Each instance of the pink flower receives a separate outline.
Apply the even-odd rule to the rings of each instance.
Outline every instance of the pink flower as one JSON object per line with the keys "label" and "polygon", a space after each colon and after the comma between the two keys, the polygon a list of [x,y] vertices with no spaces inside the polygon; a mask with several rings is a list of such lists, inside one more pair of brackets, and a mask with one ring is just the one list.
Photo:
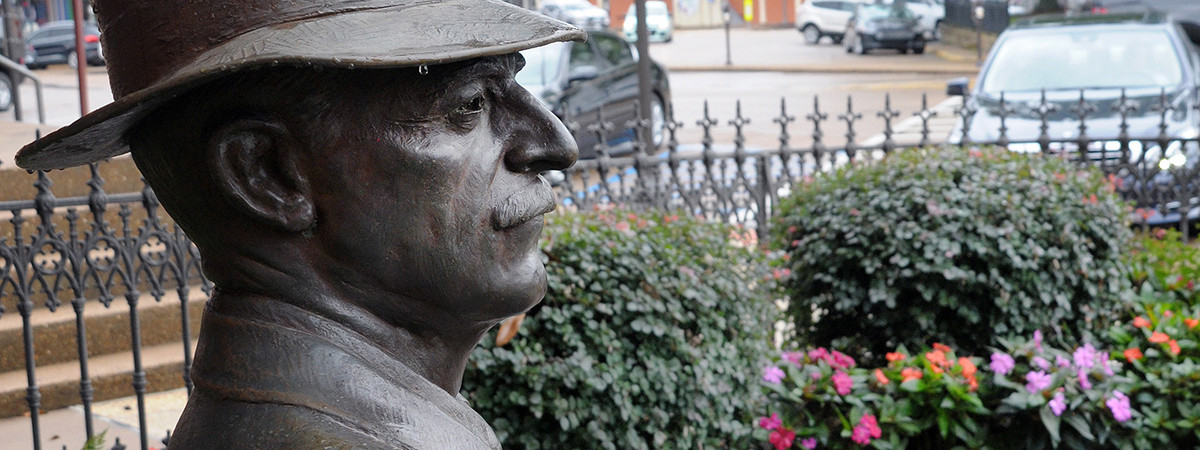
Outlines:
{"label": "pink flower", "polygon": [[797,367],[802,367],[802,360],[805,355],[801,352],[783,352],[781,356],[785,360],[791,363]]}
{"label": "pink flower", "polygon": [[759,417],[759,426],[764,429],[769,430],[774,430],[779,428],[782,426],[782,422],[777,413],[772,413],[770,417]]}
{"label": "pink flower", "polygon": [[1111,411],[1115,420],[1122,422],[1128,421],[1132,416],[1132,411],[1130,405],[1129,399],[1126,395],[1119,391],[1113,391],[1112,396],[1105,404]]}
{"label": "pink flower", "polygon": [[814,360],[819,360],[824,358],[828,355],[828,351],[824,348],[817,348],[808,351],[808,355],[810,359]]}
{"label": "pink flower", "polygon": [[1077,375],[1079,379],[1079,383],[1082,389],[1087,390],[1092,388],[1089,378],[1088,372],[1082,368],[1078,368]]}
{"label": "pink flower", "polygon": [[817,440],[812,437],[801,440],[801,446],[807,449],[811,450],[816,448],[817,444]]}
{"label": "pink flower", "polygon": [[1035,356],[1032,360],[1032,363],[1043,370],[1046,371],[1050,370],[1052,364],[1047,360],[1039,356]]}
{"label": "pink flower", "polygon": [[991,356],[991,361],[989,366],[992,371],[1000,375],[1006,375],[1012,371],[1015,366],[1015,362],[1012,356],[1004,353],[993,353]]}
{"label": "pink flower", "polygon": [[1039,371],[1029,372],[1026,376],[1027,385],[1026,386],[1027,391],[1031,393],[1038,393],[1050,387],[1052,380],[1052,376],[1043,371]]}
{"label": "pink flower", "polygon": [[769,442],[778,450],[783,450],[791,447],[795,438],[795,432],[787,428],[782,428],[772,432],[769,437]]}
{"label": "pink flower", "polygon": [[1096,355],[1096,350],[1090,343],[1078,348],[1077,348],[1073,354],[1073,361],[1076,367],[1083,369],[1093,367]]}
{"label": "pink flower", "polygon": [[870,414],[864,414],[861,418],[859,422],[852,431],[852,440],[857,443],[863,445],[869,445],[872,439],[879,439],[882,435],[882,431],[877,422],[876,417]]}
{"label": "pink flower", "polygon": [[855,365],[855,360],[851,357],[835,350],[831,352],[831,358],[830,365],[836,368],[849,368]]}
{"label": "pink flower", "polygon": [[1056,365],[1060,368],[1066,368],[1070,367],[1070,361],[1060,355],[1056,357]]}
{"label": "pink flower", "polygon": [[1065,397],[1063,392],[1058,392],[1050,401],[1048,404],[1055,416],[1060,416],[1066,408]]}
{"label": "pink flower", "polygon": [[786,375],[783,370],[775,366],[767,366],[764,370],[763,380],[769,383],[776,384],[780,384]]}
{"label": "pink flower", "polygon": [[853,381],[845,372],[838,371],[832,375],[831,379],[838,394],[844,396],[850,393],[853,386]]}
{"label": "pink flower", "polygon": [[1039,330],[1035,330],[1033,337],[1033,341],[1035,346],[1035,349],[1040,352],[1042,349],[1043,333]]}

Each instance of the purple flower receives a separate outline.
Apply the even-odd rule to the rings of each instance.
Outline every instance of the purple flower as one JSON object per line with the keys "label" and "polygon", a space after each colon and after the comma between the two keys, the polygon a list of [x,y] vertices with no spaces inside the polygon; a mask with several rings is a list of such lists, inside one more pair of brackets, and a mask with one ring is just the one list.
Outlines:
{"label": "purple flower", "polygon": [[811,450],[816,448],[817,444],[817,440],[814,438],[806,438],[801,441],[801,446],[807,449]]}
{"label": "purple flower", "polygon": [[804,352],[783,352],[781,356],[785,360],[791,363],[797,367],[802,367],[802,359],[804,356]]}
{"label": "purple flower", "polygon": [[1088,372],[1084,368],[1079,368],[1077,374],[1079,379],[1079,383],[1082,389],[1087,390],[1092,388],[1089,378]]}
{"label": "purple flower", "polygon": [[1097,358],[1100,362],[1103,371],[1106,376],[1110,377],[1114,376],[1114,372],[1110,365],[1110,358],[1107,352],[1098,352]]}
{"label": "purple flower", "polygon": [[1035,330],[1033,336],[1033,340],[1036,350],[1040,352],[1042,349],[1043,333],[1039,330]]}
{"label": "purple flower", "polygon": [[764,429],[769,430],[774,430],[779,428],[782,426],[782,422],[777,413],[772,413],[770,417],[759,417],[759,426]]}
{"label": "purple flower", "polygon": [[1066,368],[1070,367],[1070,361],[1060,355],[1056,357],[1056,365],[1060,368]]}
{"label": "purple flower", "polygon": [[1032,363],[1036,366],[1040,368],[1044,371],[1048,371],[1051,367],[1051,363],[1047,360],[1039,356],[1035,356],[1032,360]]}
{"label": "purple flower", "polygon": [[1060,416],[1066,408],[1065,396],[1062,392],[1058,392],[1050,401],[1048,404],[1055,416]]}
{"label": "purple flower", "polygon": [[1040,370],[1038,371],[1031,372],[1026,375],[1027,382],[1026,387],[1027,391],[1031,393],[1037,393],[1049,388],[1053,377],[1045,372]]}
{"label": "purple flower", "polygon": [[1015,366],[1015,362],[1012,356],[1004,353],[993,353],[991,356],[991,361],[989,366],[992,371],[1000,375],[1006,375],[1012,371]]}
{"label": "purple flower", "polygon": [[786,375],[783,370],[775,366],[767,366],[764,370],[764,374],[762,378],[766,382],[774,384],[780,384],[783,379]]}
{"label": "purple flower", "polygon": [[1132,411],[1130,405],[1129,399],[1126,395],[1119,391],[1112,391],[1112,397],[1104,403],[1111,411],[1115,420],[1122,422],[1128,421],[1132,416]]}
{"label": "purple flower", "polygon": [[838,394],[844,396],[850,393],[853,386],[853,381],[845,372],[838,371],[832,375],[831,379]]}
{"label": "purple flower", "polygon": [[1096,351],[1094,347],[1090,343],[1078,348],[1077,348],[1073,354],[1073,361],[1076,367],[1084,369],[1093,367],[1095,363]]}

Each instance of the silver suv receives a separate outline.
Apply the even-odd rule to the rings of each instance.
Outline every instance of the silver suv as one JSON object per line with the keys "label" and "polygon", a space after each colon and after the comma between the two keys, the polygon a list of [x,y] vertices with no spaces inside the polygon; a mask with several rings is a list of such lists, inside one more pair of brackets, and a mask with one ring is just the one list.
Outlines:
{"label": "silver suv", "polygon": [[796,12],[796,22],[798,30],[802,33],[807,43],[812,44],[818,43],[821,38],[826,36],[830,37],[835,44],[841,43],[847,23],[855,10],[856,5],[867,2],[865,0],[809,0],[798,4]]}

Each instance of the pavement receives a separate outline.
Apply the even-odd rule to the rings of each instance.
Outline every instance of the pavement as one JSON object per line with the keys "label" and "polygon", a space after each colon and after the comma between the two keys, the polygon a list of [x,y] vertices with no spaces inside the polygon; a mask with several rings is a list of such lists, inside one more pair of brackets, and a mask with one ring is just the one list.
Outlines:
{"label": "pavement", "polygon": [[[726,33],[724,29],[677,30],[674,42],[666,44],[652,44],[651,55],[671,71],[760,71],[806,73],[917,73],[974,76],[977,71],[974,53],[936,42],[930,42],[924,55],[875,54],[862,56],[824,49],[812,51],[794,28],[762,29],[738,28],[730,30],[728,37],[729,50],[726,54]],[[11,111],[0,115],[0,170],[14,169],[13,156],[19,148],[33,140],[36,133],[45,134],[80,117],[77,74],[61,65],[37,72],[47,96],[47,124],[39,124],[32,83],[27,81],[19,87],[23,102],[24,122],[15,121]],[[116,437],[134,449],[139,441],[136,399],[131,397],[95,404],[94,411],[97,432],[109,429],[107,449]],[[80,448],[83,441],[83,412],[80,405],[47,413],[39,416],[43,448]],[[167,430],[174,427],[187,397],[179,390],[147,395],[145,399],[152,447],[156,446]],[[0,436],[4,436],[4,448],[32,448],[31,427],[27,417],[0,420]],[[92,110],[113,101],[104,68],[89,68],[87,75],[89,102]],[[952,117],[953,104],[952,100],[935,107],[942,123],[933,127],[940,131]],[[911,133],[920,119],[910,118],[897,127],[897,140],[907,131]]]}

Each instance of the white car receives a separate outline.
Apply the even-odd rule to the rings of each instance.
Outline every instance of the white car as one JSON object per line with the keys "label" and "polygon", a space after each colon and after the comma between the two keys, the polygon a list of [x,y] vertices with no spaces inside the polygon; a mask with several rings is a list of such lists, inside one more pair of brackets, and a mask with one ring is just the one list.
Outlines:
{"label": "white car", "polygon": [[941,40],[940,25],[945,16],[945,9],[944,0],[907,0],[906,4],[911,11],[918,15],[920,25],[925,34],[925,40]]}
{"label": "white car", "polygon": [[809,0],[800,2],[796,8],[796,22],[798,30],[802,33],[806,42],[810,44],[817,44],[822,37],[829,36],[835,45],[841,42],[848,22],[858,4],[868,2],[868,0]]}
{"label": "white car", "polygon": [[610,21],[608,11],[584,0],[548,0],[543,3],[540,9],[541,13],[553,18],[590,30],[604,29],[608,28]]}
{"label": "white car", "polygon": [[[649,34],[649,42],[671,42],[673,38],[673,24],[672,17],[666,3],[662,1],[645,1],[647,20],[647,26]],[[636,29],[637,25],[636,14],[636,6],[631,4],[625,16],[622,30],[626,39],[631,42],[637,42]]]}

